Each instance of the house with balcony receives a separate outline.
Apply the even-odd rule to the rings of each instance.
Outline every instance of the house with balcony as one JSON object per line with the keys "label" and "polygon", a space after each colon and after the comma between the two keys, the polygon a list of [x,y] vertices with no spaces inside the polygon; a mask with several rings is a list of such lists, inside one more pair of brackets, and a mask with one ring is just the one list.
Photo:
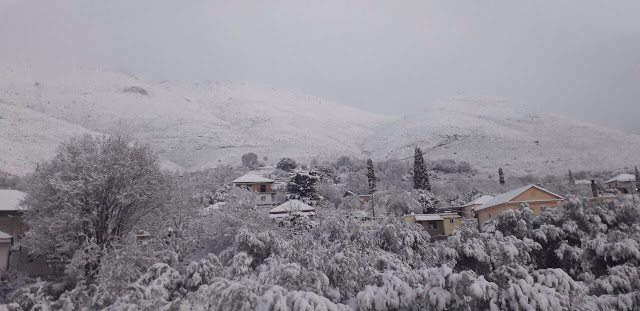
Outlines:
{"label": "house with balcony", "polygon": [[273,198],[274,194],[272,191],[274,180],[257,175],[251,174],[247,174],[232,181],[233,185],[238,188],[242,188],[256,193],[256,201],[257,205],[270,205],[274,204]]}

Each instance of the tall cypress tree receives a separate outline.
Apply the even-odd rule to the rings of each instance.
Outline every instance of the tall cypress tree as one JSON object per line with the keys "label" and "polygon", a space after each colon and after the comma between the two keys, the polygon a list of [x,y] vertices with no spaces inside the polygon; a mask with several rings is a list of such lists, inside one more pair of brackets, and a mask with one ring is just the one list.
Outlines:
{"label": "tall cypress tree", "polygon": [[635,184],[636,192],[640,192],[640,172],[637,167],[636,165],[635,168]]}
{"label": "tall cypress tree", "polygon": [[371,195],[371,199],[372,212],[374,218],[375,216],[375,208],[374,204],[373,195],[376,189],[376,180],[374,168],[373,163],[371,159],[367,159],[367,175],[369,190],[369,194]]}
{"label": "tall cypress tree", "polygon": [[498,170],[499,176],[499,183],[502,185],[506,184],[505,183],[504,173],[502,168],[499,168],[499,172]]}
{"label": "tall cypress tree", "polygon": [[429,192],[431,191],[431,187],[428,172],[428,170],[427,170],[423,160],[422,166],[423,166],[422,172],[423,176],[422,175],[423,185],[423,189],[429,191]]}
{"label": "tall cypress tree", "polygon": [[575,184],[575,180],[574,178],[571,170],[569,170],[568,174],[570,183],[573,184]]}
{"label": "tall cypress tree", "polygon": [[367,174],[369,190],[369,194],[373,194],[375,192],[376,188],[376,180],[373,163],[371,159],[367,159]]}
{"label": "tall cypress tree", "polygon": [[428,172],[425,165],[422,150],[418,147],[415,148],[414,163],[414,189],[420,189],[424,190],[431,191],[430,183],[429,179]]}

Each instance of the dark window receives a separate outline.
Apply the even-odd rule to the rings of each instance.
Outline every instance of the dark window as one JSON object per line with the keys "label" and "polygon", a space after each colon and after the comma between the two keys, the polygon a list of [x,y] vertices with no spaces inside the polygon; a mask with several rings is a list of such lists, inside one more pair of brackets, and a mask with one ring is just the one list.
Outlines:
{"label": "dark window", "polygon": [[430,221],[428,224],[429,229],[432,230],[437,229],[437,223],[434,221]]}
{"label": "dark window", "polygon": [[267,192],[267,186],[265,185],[260,185],[260,192]]}
{"label": "dark window", "polygon": [[449,219],[450,224],[451,223],[454,223],[454,219],[450,218],[452,219]]}

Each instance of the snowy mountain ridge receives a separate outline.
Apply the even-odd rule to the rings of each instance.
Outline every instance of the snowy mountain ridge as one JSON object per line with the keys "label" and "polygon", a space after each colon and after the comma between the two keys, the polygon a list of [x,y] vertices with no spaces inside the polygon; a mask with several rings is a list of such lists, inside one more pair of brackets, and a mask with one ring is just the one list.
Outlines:
{"label": "snowy mountain ridge", "polygon": [[32,69],[4,67],[0,72],[0,171],[15,174],[24,174],[32,170],[36,163],[52,156],[59,142],[72,135],[88,133],[123,133],[151,145],[165,161],[168,168],[193,170],[225,163],[238,164],[243,153],[255,152],[270,165],[286,155],[306,162],[315,157],[328,158],[343,155],[378,158],[411,158],[415,144],[422,146],[428,158],[467,161],[477,170],[491,172],[502,166],[508,172],[525,173],[529,172],[550,173],[560,170],[621,169],[632,164],[640,150],[640,136],[602,128],[583,122],[550,115],[497,98],[461,95],[425,105],[424,111],[402,118],[385,116],[345,106],[313,96],[280,90],[264,85],[245,83],[218,83],[156,82],[140,79],[118,72],[82,69],[51,74]]}

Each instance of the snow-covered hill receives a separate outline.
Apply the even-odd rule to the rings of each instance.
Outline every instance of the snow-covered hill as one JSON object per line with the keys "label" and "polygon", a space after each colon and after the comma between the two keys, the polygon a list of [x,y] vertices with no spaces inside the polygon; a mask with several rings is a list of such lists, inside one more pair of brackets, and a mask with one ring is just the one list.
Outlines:
{"label": "snow-covered hill", "polygon": [[[144,81],[118,72],[91,70],[77,70],[47,74],[28,69],[4,68],[0,75],[0,101],[4,104],[50,117],[82,128],[101,133],[121,133],[130,135],[154,147],[162,157],[188,170],[225,163],[239,163],[242,154],[252,152],[275,161],[284,155],[307,160],[315,156],[362,155],[362,144],[366,138],[374,135],[376,127],[389,123],[394,119],[340,105],[315,97],[278,90],[267,86],[243,83],[181,83]],[[0,154],[6,154],[5,149],[21,148],[21,152],[38,153],[41,147],[26,141],[0,146]],[[35,166],[34,158],[14,158],[20,154],[8,154],[12,161],[24,161],[24,167]],[[16,174],[25,171],[12,169],[14,165],[0,168]],[[25,125],[24,136],[30,136],[34,132]],[[67,134],[50,140],[54,146]],[[77,128],[73,132],[83,132]]]}
{"label": "snow-covered hill", "polygon": [[117,72],[85,69],[58,71],[54,74],[27,67],[0,67],[0,171],[16,174],[23,174],[33,169],[36,163],[50,157],[60,141],[73,135],[85,133],[123,133],[149,144],[160,154],[168,168],[193,170],[225,163],[239,164],[242,153],[252,152],[269,159],[270,165],[285,155],[304,161],[316,157],[347,155],[360,157],[371,156],[378,159],[391,157],[410,158],[417,143],[430,159],[465,160],[481,171],[494,172],[499,166],[512,173],[562,173],[567,170],[619,169],[636,164],[640,150],[640,136],[602,128],[566,118],[544,114],[494,98],[461,96],[428,105],[423,112],[403,118],[393,118],[348,107],[315,97],[248,83],[219,83],[153,82]]}
{"label": "snow-covered hill", "polygon": [[365,148],[371,151],[373,156],[380,158],[406,158],[412,156],[414,146],[419,144],[427,157],[433,159],[450,159],[469,162],[474,168],[488,172],[497,172],[499,167],[513,174],[537,173],[542,174],[564,174],[569,168],[575,171],[608,169],[621,170],[626,167],[631,168],[640,161],[640,136],[600,127],[584,122],[564,117],[544,113],[526,105],[515,105],[499,98],[480,96],[461,95],[426,105],[422,112],[394,123],[380,130],[379,135],[366,139]]}

